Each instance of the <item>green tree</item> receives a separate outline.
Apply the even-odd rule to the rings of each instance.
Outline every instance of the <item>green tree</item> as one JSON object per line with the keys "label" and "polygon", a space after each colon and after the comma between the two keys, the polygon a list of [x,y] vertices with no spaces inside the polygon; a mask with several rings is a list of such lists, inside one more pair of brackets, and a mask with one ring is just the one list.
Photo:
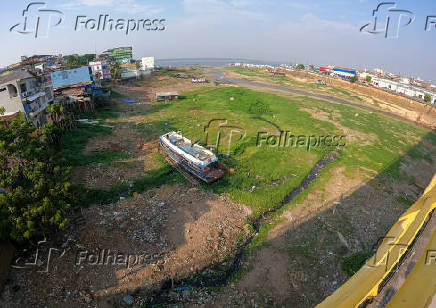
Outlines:
{"label": "green tree", "polygon": [[81,56],[79,55],[67,55],[63,57],[66,62],[66,65],[68,69],[74,68],[82,66],[85,66],[89,64],[89,62],[93,61],[95,59],[95,55],[93,54],[86,54]]}
{"label": "green tree", "polygon": [[303,64],[298,64],[297,67],[298,70],[304,70],[305,69],[305,65]]}
{"label": "green tree", "polygon": [[121,68],[119,63],[118,62],[114,62],[111,66],[111,73],[113,78],[116,79],[120,79],[121,77]]}
{"label": "green tree", "polygon": [[428,103],[431,102],[431,96],[429,94],[425,94],[424,97],[424,101]]}
{"label": "green tree", "polygon": [[354,83],[358,80],[357,76],[353,76],[350,78],[350,82]]}
{"label": "green tree", "polygon": [[370,76],[366,76],[366,81],[367,83],[371,83],[372,81],[372,77]]}
{"label": "green tree", "polygon": [[54,158],[54,152],[44,136],[44,131],[39,130],[29,121],[24,121],[15,117],[6,128],[0,125],[0,187],[6,189],[7,194],[0,194],[0,240],[12,240],[20,242],[39,236],[47,232],[65,228],[68,221],[65,216],[70,207],[71,199],[69,178],[70,168],[63,165]]}

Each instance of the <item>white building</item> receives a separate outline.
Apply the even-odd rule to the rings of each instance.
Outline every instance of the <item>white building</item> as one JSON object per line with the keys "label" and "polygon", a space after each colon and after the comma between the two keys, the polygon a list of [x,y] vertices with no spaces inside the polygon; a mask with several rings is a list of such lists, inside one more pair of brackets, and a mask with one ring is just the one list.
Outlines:
{"label": "white building", "polygon": [[143,57],[141,61],[141,69],[144,70],[154,69],[155,67],[155,58],[153,57]]}
{"label": "white building", "polygon": [[107,62],[103,61],[97,61],[95,62],[89,62],[89,67],[91,68],[92,72],[92,73],[96,79],[104,80],[108,80],[112,79],[111,70],[110,72],[110,67]]}
{"label": "white building", "polygon": [[378,68],[374,69],[375,72],[380,75],[384,75],[385,72],[384,71],[382,68]]}
{"label": "white building", "polygon": [[41,77],[38,77],[27,71],[19,71],[0,76],[0,107],[4,107],[5,111],[5,115],[8,115],[20,112],[24,114],[26,118],[30,120],[38,127],[43,126],[47,121],[45,110],[49,104],[53,102],[53,90],[50,79],[45,80]]}
{"label": "white building", "polygon": [[347,78],[351,78],[357,75],[351,73],[339,71],[335,71],[331,73],[331,76],[337,76]]}
{"label": "white building", "polygon": [[410,80],[411,79],[407,78],[403,77],[405,78],[401,78],[400,82],[403,84],[405,84],[409,85],[410,84]]}
{"label": "white building", "polygon": [[152,70],[150,69],[143,70],[141,69],[139,70],[123,70],[121,73],[121,79],[127,79],[136,78],[138,79],[144,76],[150,75]]}
{"label": "white building", "polygon": [[376,87],[390,90],[400,94],[406,95],[410,97],[416,97],[421,99],[425,99],[424,98],[426,94],[430,95],[431,99],[430,104],[436,104],[436,92],[431,91],[421,88],[401,83],[396,81],[374,77],[372,80],[372,84]]}

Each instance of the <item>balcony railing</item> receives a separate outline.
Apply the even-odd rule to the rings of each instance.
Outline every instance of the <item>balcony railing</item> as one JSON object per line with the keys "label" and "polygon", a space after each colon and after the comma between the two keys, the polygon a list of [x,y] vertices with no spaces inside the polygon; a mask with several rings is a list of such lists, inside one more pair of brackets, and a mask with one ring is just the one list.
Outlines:
{"label": "balcony railing", "polygon": [[45,92],[41,89],[34,89],[36,90],[25,91],[27,92],[22,92],[21,95],[22,99],[25,99],[29,101],[33,101],[38,98],[45,95]]}

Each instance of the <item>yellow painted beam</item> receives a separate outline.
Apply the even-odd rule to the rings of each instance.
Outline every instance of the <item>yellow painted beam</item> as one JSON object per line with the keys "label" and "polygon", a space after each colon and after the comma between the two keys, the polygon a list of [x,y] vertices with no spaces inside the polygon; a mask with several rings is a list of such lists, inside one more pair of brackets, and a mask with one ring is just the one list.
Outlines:
{"label": "yellow painted beam", "polygon": [[379,286],[409,247],[428,218],[430,213],[436,208],[436,174],[431,183],[426,190],[423,196],[401,216],[388,233],[373,257],[369,259],[365,265],[341,287],[316,307],[321,308],[343,308],[357,307],[368,299],[377,296]]}
{"label": "yellow painted beam", "polygon": [[425,250],[412,270],[406,280],[397,293],[388,304],[387,308],[403,308],[416,307],[425,308],[429,307],[436,293],[436,230],[433,234],[431,239],[428,243]]}

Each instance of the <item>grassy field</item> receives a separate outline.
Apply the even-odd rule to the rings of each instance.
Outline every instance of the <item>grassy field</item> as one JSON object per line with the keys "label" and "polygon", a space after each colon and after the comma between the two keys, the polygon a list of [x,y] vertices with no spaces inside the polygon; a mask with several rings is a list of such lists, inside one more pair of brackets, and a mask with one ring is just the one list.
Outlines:
{"label": "grassy field", "polygon": [[[279,204],[289,192],[296,188],[320,159],[330,152],[337,151],[341,154],[339,159],[327,168],[344,166],[349,177],[359,168],[365,168],[369,174],[384,172],[395,178],[401,178],[400,165],[400,157],[413,149],[412,154],[415,158],[432,159],[428,149],[422,147],[414,148],[424,138],[436,145],[435,134],[409,124],[382,115],[364,111],[347,106],[339,105],[305,97],[291,99],[241,88],[229,87],[216,89],[204,89],[183,94],[184,98],[173,102],[154,104],[159,112],[149,112],[136,127],[145,138],[153,139],[166,132],[173,130],[179,130],[190,139],[206,144],[204,129],[210,120],[217,119],[226,120],[228,125],[242,128],[247,133],[244,139],[231,143],[230,157],[222,156],[222,160],[235,169],[235,174],[229,175],[209,187],[219,193],[226,193],[234,200],[251,206],[257,215]],[[280,147],[256,146],[258,132],[277,132],[277,127],[296,136],[302,135],[307,136],[345,135],[348,130],[361,137],[347,140],[345,147],[314,147],[309,150],[305,147]],[[309,108],[326,114],[327,120],[317,119],[303,108]],[[214,128],[224,134],[223,143],[227,146],[229,135],[225,128]]]}
{"label": "grassy field", "polygon": [[61,149],[60,155],[73,166],[83,166],[92,163],[103,163],[129,157],[125,152],[112,152],[108,151],[90,154],[85,154],[84,151],[89,139],[95,137],[99,137],[107,135],[111,133],[111,128],[98,125],[79,124],[76,128],[66,133],[62,141]]}
{"label": "grassy field", "polygon": [[[312,306],[320,300],[326,281],[343,281],[340,275],[349,276],[359,269],[371,253],[377,239],[385,234],[397,217],[415,201],[414,196],[402,193],[404,187],[418,187],[414,174],[418,179],[421,175],[413,170],[435,169],[436,133],[387,116],[353,107],[302,96],[282,96],[240,87],[207,87],[179,94],[179,99],[174,101],[137,104],[124,103],[121,99],[129,99],[121,87],[113,93],[114,107],[97,113],[92,118],[102,123],[113,125],[116,129],[99,126],[81,125],[64,136],[61,155],[77,167],[97,162],[115,170],[118,165],[113,162],[119,160],[126,152],[103,152],[88,155],[83,152],[91,138],[114,139],[123,144],[118,133],[121,127],[128,132],[123,136],[134,135],[133,145],[140,141],[139,155],[147,155],[152,147],[156,151],[144,160],[151,168],[137,178],[103,189],[74,186],[74,191],[79,198],[77,206],[101,205],[116,202],[122,196],[126,198],[164,184],[184,183],[185,179],[168,163],[156,149],[159,136],[170,131],[181,131],[184,136],[205,146],[214,146],[219,133],[221,137],[218,150],[220,160],[235,170],[213,184],[202,187],[227,196],[232,200],[246,205],[252,209],[252,216],[257,217],[281,204],[287,195],[300,185],[317,163],[329,153],[336,152],[338,158],[324,168],[306,190],[266,219],[257,232],[247,218],[247,228],[254,237],[244,252],[244,265],[232,275],[232,283],[251,275],[243,275],[249,271],[255,271],[251,278],[276,265],[262,254],[263,249],[274,252],[274,258],[284,258],[283,273],[298,273],[293,279],[298,283],[299,293],[305,295],[305,306]],[[258,146],[259,133],[274,136],[280,135],[280,131],[286,131],[295,136],[294,143],[302,135],[306,143],[296,146]],[[343,146],[307,146],[307,137],[345,136]],[[262,78],[271,78],[272,82],[296,82],[282,77],[265,76],[263,72],[253,70],[249,73]],[[352,97],[353,93],[337,88],[330,88],[332,95]],[[305,222],[306,209],[316,215]],[[244,230],[238,240],[240,245],[247,235]],[[341,237],[349,244],[344,246]]]}

